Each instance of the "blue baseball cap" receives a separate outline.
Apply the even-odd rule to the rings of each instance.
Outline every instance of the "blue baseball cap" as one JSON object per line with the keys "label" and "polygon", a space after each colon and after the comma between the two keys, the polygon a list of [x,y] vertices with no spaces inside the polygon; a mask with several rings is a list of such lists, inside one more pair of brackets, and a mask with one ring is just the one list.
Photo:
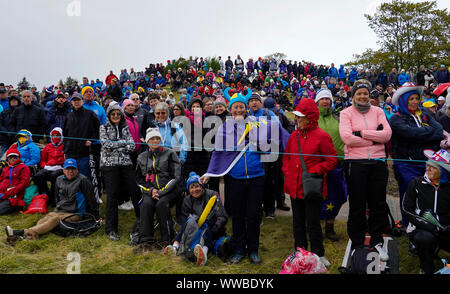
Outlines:
{"label": "blue baseball cap", "polygon": [[75,159],[69,158],[70,159],[66,159],[64,163],[64,169],[68,168],[70,167],[78,169],[77,168],[77,163]]}

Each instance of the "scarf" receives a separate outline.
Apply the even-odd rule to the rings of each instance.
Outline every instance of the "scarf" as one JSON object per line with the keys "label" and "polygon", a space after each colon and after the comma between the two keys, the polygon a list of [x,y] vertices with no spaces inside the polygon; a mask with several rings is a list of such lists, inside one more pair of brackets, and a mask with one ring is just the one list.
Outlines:
{"label": "scarf", "polygon": [[369,111],[371,106],[370,102],[369,102],[366,104],[360,104],[355,101],[354,102],[353,104],[354,106],[360,113],[365,114]]}

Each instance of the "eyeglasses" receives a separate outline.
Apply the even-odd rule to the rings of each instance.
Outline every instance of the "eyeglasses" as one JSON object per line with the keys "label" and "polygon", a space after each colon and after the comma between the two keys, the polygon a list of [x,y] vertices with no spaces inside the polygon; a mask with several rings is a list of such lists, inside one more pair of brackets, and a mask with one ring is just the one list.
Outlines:
{"label": "eyeglasses", "polygon": [[141,99],[137,98],[134,98],[130,100],[136,101],[139,101]]}
{"label": "eyeglasses", "polygon": [[181,109],[179,108],[175,108],[172,110],[177,111],[181,111]]}
{"label": "eyeglasses", "polygon": [[155,115],[166,115],[166,112],[155,112]]}
{"label": "eyeglasses", "polygon": [[121,113],[111,113],[111,116],[121,116]]}

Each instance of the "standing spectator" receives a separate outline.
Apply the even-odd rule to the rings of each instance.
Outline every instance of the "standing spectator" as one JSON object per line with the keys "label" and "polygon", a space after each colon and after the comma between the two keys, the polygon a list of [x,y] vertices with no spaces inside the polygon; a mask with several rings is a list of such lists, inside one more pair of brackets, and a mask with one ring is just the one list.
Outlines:
{"label": "standing spectator", "polygon": [[236,68],[237,71],[239,72],[244,70],[244,62],[241,58],[239,54],[238,54],[236,59],[235,60],[234,64]]}
{"label": "standing spectator", "polygon": [[12,96],[8,98],[9,102],[9,108],[0,113],[0,129],[1,133],[0,134],[1,154],[3,157],[3,155],[9,148],[12,143],[14,136],[10,131],[9,127],[11,118],[14,111],[20,104],[21,102],[18,96]]}
{"label": "standing spectator", "polygon": [[410,82],[409,75],[407,75],[405,69],[402,69],[400,74],[398,76],[398,84],[401,86],[407,82]]}
{"label": "standing spectator", "polygon": [[450,82],[450,75],[449,71],[445,68],[445,65],[442,65],[441,64],[439,72],[438,70],[436,74],[436,79],[439,85],[440,84]]}
{"label": "standing spectator", "polygon": [[[392,132],[383,110],[370,104],[370,83],[365,80],[359,80],[352,88],[353,105],[340,113],[340,135],[345,145],[345,154],[344,165],[349,194],[349,212],[347,228],[349,236],[352,242],[352,249],[365,245],[364,244],[367,225],[370,236],[370,246],[375,248],[379,252],[381,261],[387,261],[389,257],[383,248],[383,239],[382,235],[388,223],[388,214],[386,200],[386,189],[388,178],[388,171],[386,162],[381,160],[386,158],[385,145],[390,139]],[[370,211],[369,220],[366,220],[366,212],[367,204]]]}
{"label": "standing spectator", "polygon": [[114,103],[107,108],[107,116],[108,120],[106,124],[100,127],[101,151],[101,159],[100,164],[105,183],[105,187],[107,196],[106,209],[106,233],[111,240],[116,241],[120,240],[118,233],[118,203],[120,195],[121,187],[125,187],[125,191],[131,194],[131,198],[134,208],[136,217],[139,218],[138,205],[139,198],[135,181],[135,174],[130,156],[131,153],[135,151],[135,144],[126,121],[124,113],[121,107],[116,103]]}
{"label": "standing spectator", "polygon": [[9,128],[11,132],[17,132],[22,129],[28,129],[33,135],[33,141],[37,142],[45,136],[45,132],[47,123],[45,117],[44,109],[37,106],[33,104],[32,95],[30,91],[26,90],[22,92],[22,100],[23,104],[17,107],[14,111],[11,118]]}
{"label": "standing spectator", "polygon": [[344,65],[340,65],[340,67],[338,71],[338,75],[339,81],[341,81],[345,83],[346,81],[346,75],[344,67]]}
{"label": "standing spectator", "polygon": [[[396,106],[398,111],[389,121],[393,134],[392,138],[393,158],[400,161],[394,161],[393,165],[395,176],[398,182],[400,201],[402,203],[404,195],[410,181],[419,176],[425,174],[425,165],[423,162],[426,158],[423,152],[426,149],[430,149],[435,150],[439,149],[440,142],[443,138],[443,128],[429,113],[422,111],[419,107],[424,87],[411,84],[407,84],[397,90],[393,96],[392,103]],[[402,222],[405,227],[409,223],[402,211]]]}
{"label": "standing spectator", "polygon": [[131,68],[130,70],[129,79],[133,86],[134,87],[137,80],[137,76],[138,76],[136,72],[135,73],[134,68]]}
{"label": "standing spectator", "polygon": [[394,85],[398,85],[397,70],[394,68],[392,68],[392,70],[390,74],[389,75],[388,79],[388,83]]}
{"label": "standing spectator", "polygon": [[384,90],[387,86],[388,82],[388,78],[383,68],[379,70],[381,71],[380,72],[377,77],[377,84],[382,86]]}
{"label": "standing spectator", "polygon": [[424,82],[425,80],[424,84],[425,88],[427,88],[428,89],[435,80],[435,78],[431,71],[429,70],[427,70],[424,76]]}
{"label": "standing spectator", "polygon": [[418,72],[416,77],[417,81],[417,85],[422,86],[426,85],[425,84],[425,73],[426,75],[425,66],[423,65],[421,65],[420,68],[419,72]]}
{"label": "standing spectator", "polygon": [[9,108],[9,104],[8,95],[6,89],[2,88],[1,90],[0,88],[0,105],[4,108],[2,109],[7,110]]}
{"label": "standing spectator", "polygon": [[111,71],[110,69],[110,74],[106,77],[105,82],[107,86],[110,86],[113,79],[114,79],[118,80],[117,76],[114,74],[113,73],[112,69]]}
{"label": "standing spectator", "polygon": [[231,61],[231,56],[228,56],[228,58],[226,62],[225,63],[225,68],[227,72],[231,72],[233,68],[234,65],[232,59]]}
{"label": "standing spectator", "polygon": [[220,55],[218,58],[219,65],[219,69],[222,74],[225,72],[225,64]]}
{"label": "standing spectator", "polygon": [[106,89],[107,94],[111,96],[116,102],[121,102],[122,98],[122,90],[119,84],[118,85],[118,80],[117,78],[113,78],[111,81],[111,82]]}
{"label": "standing spectator", "polygon": [[351,85],[352,87],[355,82],[358,74],[357,68],[355,67],[353,67],[349,75],[349,83],[350,87]]}
{"label": "standing spectator", "polygon": [[321,90],[317,95],[315,100],[318,106],[320,116],[318,120],[318,126],[323,130],[329,134],[332,140],[334,148],[337,152],[337,164],[335,168],[327,173],[326,178],[328,195],[322,205],[321,218],[326,220],[325,223],[325,236],[332,241],[339,241],[339,237],[334,230],[335,219],[338,214],[341,207],[347,200],[347,186],[345,180],[343,161],[344,161],[344,144],[340,136],[339,129],[339,119],[334,115],[332,106],[333,102],[332,93],[328,90]]}
{"label": "standing spectator", "polygon": [[[336,153],[330,135],[318,127],[319,111],[315,101],[311,99],[302,99],[294,112],[297,125],[297,129],[291,135],[288,141],[283,158],[282,170],[285,178],[284,192],[291,196],[291,202],[293,217],[293,227],[295,243],[294,248],[308,248],[307,233],[308,233],[312,252],[318,255],[325,266],[330,266],[329,261],[325,257],[325,250],[323,244],[323,237],[320,222],[320,213],[322,201],[327,195],[326,179],[324,179],[323,190],[323,196],[320,198],[306,198],[303,192],[303,188],[302,177],[304,172],[309,172],[323,177],[335,167],[337,162]],[[319,156],[303,156],[305,165],[308,170],[304,171],[301,162],[300,156],[292,154],[300,154],[317,155]]]}
{"label": "standing spectator", "polygon": [[[215,147],[210,162],[207,173],[200,178],[199,183],[206,184],[211,176],[218,177],[226,175],[225,186],[226,198],[231,197],[226,201],[230,201],[232,214],[232,244],[234,255],[230,262],[236,264],[241,262],[248,251],[250,262],[259,265],[262,261],[259,255],[260,226],[262,217],[262,203],[264,191],[264,171],[261,160],[261,154],[253,151],[254,147],[248,148],[250,142],[259,146],[264,139],[264,131],[258,132],[256,127],[251,129],[247,120],[246,101],[251,94],[250,90],[246,97],[239,93],[234,94],[230,99],[231,117],[218,129],[215,141]],[[284,140],[282,136],[280,145],[284,146]],[[241,152],[226,151],[230,148]]]}
{"label": "standing spectator", "polygon": [[328,76],[332,78],[338,79],[339,77],[338,71],[335,66],[334,63],[331,63],[331,66],[328,71]]}
{"label": "standing spectator", "polygon": [[126,81],[130,79],[130,78],[129,74],[128,74],[126,69],[122,69],[121,72],[120,76],[119,77],[119,81],[122,86]]}
{"label": "standing spectator", "polygon": [[64,94],[60,93],[58,93],[51,107],[48,111],[46,115],[46,120],[48,124],[48,129],[52,130],[56,127],[58,127],[62,128],[64,124],[64,122],[67,116],[71,109],[71,105],[70,104],[67,100],[67,98]]}
{"label": "standing spectator", "polygon": [[64,153],[67,158],[74,158],[77,162],[77,167],[80,172],[87,177],[90,178],[89,158],[91,145],[99,139],[99,130],[100,122],[95,113],[83,107],[83,96],[76,92],[72,97],[71,102],[73,111],[68,114],[63,127],[63,133],[65,136]]}

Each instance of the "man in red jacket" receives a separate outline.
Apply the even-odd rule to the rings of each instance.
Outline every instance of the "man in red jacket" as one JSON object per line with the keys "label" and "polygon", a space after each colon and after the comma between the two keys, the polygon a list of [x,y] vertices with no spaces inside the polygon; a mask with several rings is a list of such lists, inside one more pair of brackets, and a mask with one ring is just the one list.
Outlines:
{"label": "man in red jacket", "polygon": [[25,204],[24,199],[25,189],[30,185],[30,170],[20,159],[20,153],[16,148],[12,147],[6,153],[7,166],[3,168],[0,178],[0,215],[4,215],[13,213],[22,210]]}
{"label": "man in red jacket", "polygon": [[[32,178],[37,187],[40,194],[45,194],[49,197],[48,206],[55,206],[55,182],[58,176],[63,175],[63,166],[65,158],[63,147],[64,149],[63,140],[63,133],[61,128],[57,127],[50,131],[51,143],[47,144],[41,152],[41,157],[40,166],[42,169]],[[51,188],[50,193],[48,188],[47,181],[51,181]]]}

